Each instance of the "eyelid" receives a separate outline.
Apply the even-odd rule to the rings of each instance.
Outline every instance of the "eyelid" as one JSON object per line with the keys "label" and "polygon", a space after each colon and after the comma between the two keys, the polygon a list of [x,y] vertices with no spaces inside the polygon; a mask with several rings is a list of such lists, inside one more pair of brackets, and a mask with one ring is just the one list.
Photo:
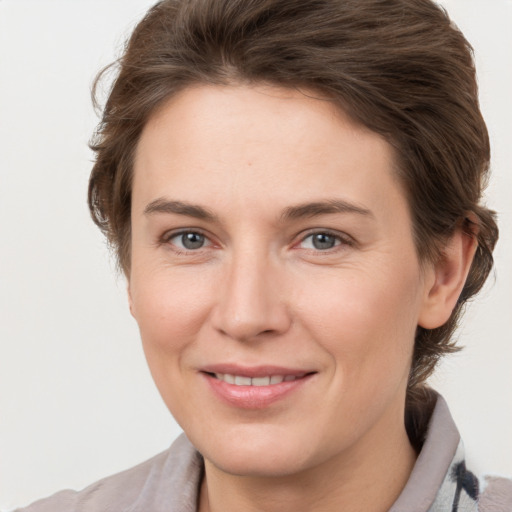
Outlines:
{"label": "eyelid", "polygon": [[[173,245],[173,250],[179,253],[195,253],[199,252],[203,249],[207,248],[214,245],[212,240],[210,236],[203,230],[200,228],[189,227],[191,228],[180,228],[172,230],[169,230],[163,233],[159,240],[160,245]],[[206,245],[198,249],[194,250],[180,247],[175,244],[171,243],[172,239],[189,233],[193,233],[198,234],[204,237],[206,242]]]}
{"label": "eyelid", "polygon": [[307,230],[299,235],[299,241],[293,246],[297,247],[302,243],[308,238],[317,234],[325,234],[334,237],[340,242],[333,247],[329,249],[322,250],[316,249],[311,249],[316,252],[328,253],[340,247],[347,246],[354,246],[356,243],[354,239],[349,235],[345,233],[330,229],[324,228],[315,228]]}
{"label": "eyelid", "polygon": [[[188,227],[186,228],[179,228],[165,231],[159,239],[158,243],[162,245],[172,245],[175,251],[185,253],[199,252],[203,249],[214,245],[211,236],[202,229],[194,227]],[[356,241],[348,234],[331,229],[325,228],[312,228],[298,235],[298,241],[292,245],[296,248],[308,238],[317,234],[325,234],[336,238],[340,242],[332,248],[323,250],[313,249],[314,252],[321,252],[326,253],[342,246],[352,246],[356,245]],[[194,250],[183,248],[169,242],[174,238],[188,233],[195,233],[199,234],[205,238],[206,245],[198,249]]]}

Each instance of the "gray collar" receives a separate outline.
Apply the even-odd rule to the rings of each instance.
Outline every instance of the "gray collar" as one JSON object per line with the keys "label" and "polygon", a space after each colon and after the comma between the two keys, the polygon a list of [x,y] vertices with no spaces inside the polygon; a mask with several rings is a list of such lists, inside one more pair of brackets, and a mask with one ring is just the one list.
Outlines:
{"label": "gray collar", "polygon": [[[444,399],[439,396],[429,423],[426,439],[406,486],[392,507],[389,512],[444,512],[448,511],[468,512],[477,510],[478,481],[465,467],[463,449],[459,434]],[[166,503],[154,503],[152,510],[161,510],[181,512],[195,512],[199,487],[203,471],[202,458],[183,434],[175,442],[171,448],[164,468],[159,477],[147,479],[153,483],[144,491],[129,512],[147,511],[148,502],[166,496]]]}
{"label": "gray collar", "polygon": [[478,488],[478,479],[466,469],[463,446],[457,429],[444,399],[438,395],[437,401],[427,429],[427,436],[408,481],[405,487],[389,512],[409,512],[413,511],[424,512],[471,512],[477,510]]}

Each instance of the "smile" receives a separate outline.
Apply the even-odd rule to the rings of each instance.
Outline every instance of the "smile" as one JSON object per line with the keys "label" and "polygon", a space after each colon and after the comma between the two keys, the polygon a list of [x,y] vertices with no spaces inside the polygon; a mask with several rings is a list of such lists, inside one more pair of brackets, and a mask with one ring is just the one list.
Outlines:
{"label": "smile", "polygon": [[222,367],[203,369],[200,373],[206,381],[209,388],[215,397],[225,404],[238,409],[260,410],[269,407],[276,402],[299,393],[318,374],[314,371],[308,373],[303,370],[293,370],[275,367],[237,368],[233,365],[222,365]]}
{"label": "smile", "polygon": [[238,386],[266,386],[279,384],[283,382],[291,382],[304,377],[305,374],[296,376],[297,375],[277,375],[257,377],[251,377],[240,375],[216,373],[214,375],[216,379],[226,382],[226,383]]}

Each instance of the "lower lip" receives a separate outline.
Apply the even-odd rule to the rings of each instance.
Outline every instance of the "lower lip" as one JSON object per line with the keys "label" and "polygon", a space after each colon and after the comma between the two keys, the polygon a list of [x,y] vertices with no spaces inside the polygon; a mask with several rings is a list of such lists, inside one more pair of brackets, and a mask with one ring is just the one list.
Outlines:
{"label": "lower lip", "polygon": [[283,381],[282,383],[265,386],[240,386],[227,383],[209,374],[203,373],[203,374],[211,388],[218,397],[225,402],[236,407],[244,409],[263,409],[297,391],[305,385],[311,378],[313,374],[307,375],[293,381]]}

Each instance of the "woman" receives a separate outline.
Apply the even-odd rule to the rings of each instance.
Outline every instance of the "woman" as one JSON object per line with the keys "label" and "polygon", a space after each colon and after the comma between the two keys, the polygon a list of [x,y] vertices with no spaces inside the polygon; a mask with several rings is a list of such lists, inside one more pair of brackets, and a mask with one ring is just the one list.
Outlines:
{"label": "woman", "polygon": [[341,2],[337,1],[161,1],[137,26],[124,55],[93,145],[97,157],[90,181],[89,204],[94,219],[113,245],[127,279],[131,313],[138,322],[149,367],[164,401],[185,432],[168,451],[134,469],[106,479],[78,493],[65,492],[31,506],[26,511],[53,510],[366,510],[476,510],[511,509],[510,483],[502,479],[483,484],[466,467],[458,434],[443,400],[424,385],[440,356],[455,349],[450,338],[465,302],[480,290],[492,266],[492,251],[498,235],[493,213],[479,204],[490,158],[487,132],[478,107],[476,83],[469,45],[435,3],[414,0]]}

